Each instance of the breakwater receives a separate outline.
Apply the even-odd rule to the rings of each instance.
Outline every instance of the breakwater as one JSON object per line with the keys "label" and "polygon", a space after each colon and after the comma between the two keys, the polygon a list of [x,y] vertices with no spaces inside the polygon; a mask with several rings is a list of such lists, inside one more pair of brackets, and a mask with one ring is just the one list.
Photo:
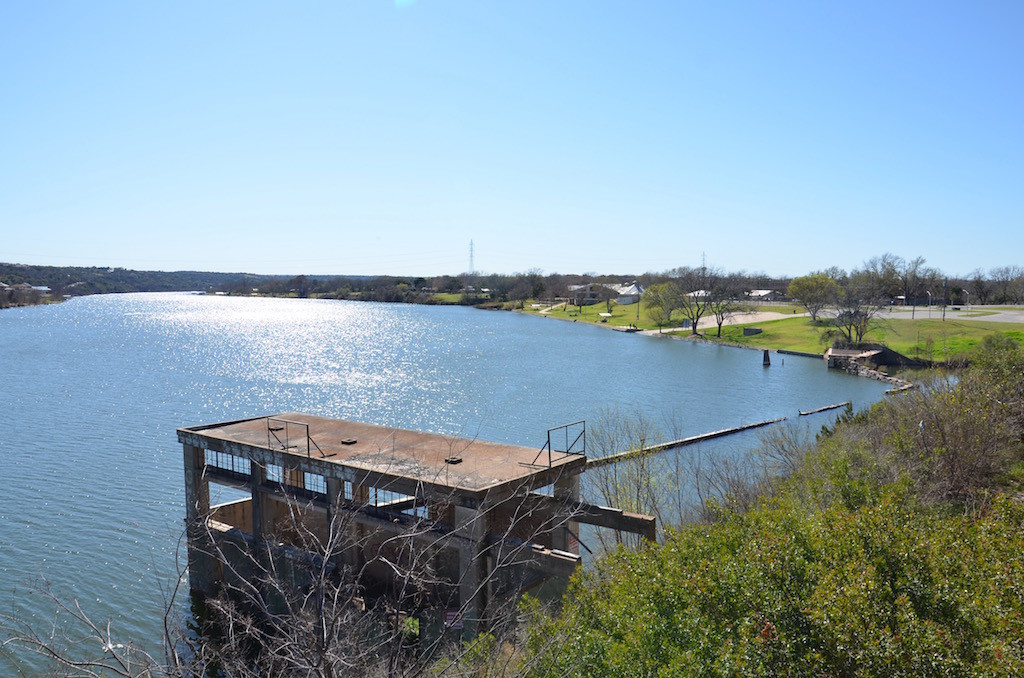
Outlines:
{"label": "breakwater", "polygon": [[615,463],[629,459],[640,457],[690,445],[766,426],[785,421],[787,417],[781,417],[744,425],[723,429],[652,445],[645,445],[593,459],[588,459],[587,468],[594,468]]}
{"label": "breakwater", "polygon": [[799,416],[805,416],[841,408],[852,404],[852,401],[846,401],[841,403],[826,406],[806,411],[799,411]]}

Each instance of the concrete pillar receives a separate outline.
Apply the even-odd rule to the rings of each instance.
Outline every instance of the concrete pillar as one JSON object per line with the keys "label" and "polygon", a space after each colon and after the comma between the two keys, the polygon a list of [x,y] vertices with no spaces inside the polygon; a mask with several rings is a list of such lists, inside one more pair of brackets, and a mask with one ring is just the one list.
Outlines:
{"label": "concrete pillar", "polygon": [[350,564],[348,543],[351,536],[345,532],[345,528],[341,504],[344,500],[344,480],[327,477],[325,478],[328,503],[326,518],[326,534],[323,535],[324,543],[334,550],[341,562]]}
{"label": "concrete pillar", "polygon": [[210,511],[209,488],[208,482],[204,476],[205,460],[205,451],[201,448],[185,444],[183,447],[184,459],[186,521],[186,531],[188,546],[188,564],[190,588],[206,595],[213,595],[214,589],[212,561],[209,555],[206,521]]}
{"label": "concrete pillar", "polygon": [[[353,544],[351,549],[352,555],[350,563],[356,571],[361,571],[366,564],[365,551],[370,529],[354,521],[350,532]],[[370,487],[360,484],[353,481],[352,486],[352,500],[357,510],[368,506],[370,502]]]}
{"label": "concrete pillar", "polygon": [[205,467],[205,451],[201,448],[183,444],[184,458],[185,486],[186,520],[191,524],[200,518],[204,518],[208,515],[210,507],[208,482],[203,475]]}
{"label": "concrete pillar", "polygon": [[[579,524],[572,520],[566,520],[563,524],[556,527],[552,533],[552,548],[578,554],[579,550],[578,539],[571,535],[579,535]],[[567,504],[573,504],[579,501],[580,493],[580,475],[563,475],[556,480],[553,486],[553,496]]]}
{"label": "concrete pillar", "polygon": [[327,515],[328,530],[330,530],[330,526],[335,517],[336,512],[339,510],[339,504],[344,498],[344,480],[327,477],[325,479],[327,494],[327,500],[328,504]]}
{"label": "concrete pillar", "polygon": [[485,534],[485,519],[480,509],[455,506],[454,511],[456,535],[461,538],[458,545],[460,578],[459,583],[459,605],[463,612],[463,624],[462,635],[464,639],[474,638],[480,629],[480,621],[483,619],[486,605],[486,596],[482,589],[489,573],[482,550]]}
{"label": "concrete pillar", "polygon": [[252,535],[257,545],[264,537],[269,530],[264,521],[271,519],[268,515],[260,487],[266,481],[266,468],[255,462],[251,462],[251,478],[250,482],[252,519]]}

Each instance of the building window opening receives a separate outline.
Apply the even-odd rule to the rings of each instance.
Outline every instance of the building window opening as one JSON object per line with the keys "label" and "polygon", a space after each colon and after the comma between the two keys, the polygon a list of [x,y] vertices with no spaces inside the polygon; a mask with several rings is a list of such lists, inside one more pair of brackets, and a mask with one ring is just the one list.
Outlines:
{"label": "building window opening", "polygon": [[246,478],[250,476],[251,472],[251,462],[249,458],[211,450],[205,450],[205,463],[208,469],[212,469],[218,472],[224,472],[228,475],[239,478]]}

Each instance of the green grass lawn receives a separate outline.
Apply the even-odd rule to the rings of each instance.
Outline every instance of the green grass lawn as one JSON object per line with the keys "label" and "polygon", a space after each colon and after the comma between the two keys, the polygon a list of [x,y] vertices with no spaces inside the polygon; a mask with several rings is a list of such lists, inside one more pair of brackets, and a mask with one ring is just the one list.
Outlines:
{"label": "green grass lawn", "polygon": [[462,301],[463,295],[460,293],[435,293],[430,297],[438,303],[447,304],[458,304]]}
{"label": "green grass lawn", "polygon": [[[598,314],[610,312],[604,302],[580,308],[572,305],[560,304],[547,313],[541,314],[540,310],[548,308],[547,302],[526,301],[523,312],[539,315],[545,315],[562,319],[577,320],[581,322],[599,323],[604,319],[608,325],[619,326],[626,326],[634,324],[642,329],[657,329],[657,325],[653,323],[647,314],[645,304],[640,304],[639,321],[637,316],[638,309],[637,305],[622,305],[612,302],[610,311],[611,317],[603,318]],[[531,308],[534,303],[540,304],[540,308]]]}
{"label": "green grass lawn", "polygon": [[[633,325],[645,330],[658,330],[658,325],[648,316],[647,305],[641,302],[638,315],[637,305],[621,306],[614,302],[611,303],[610,316],[605,320],[598,314],[610,312],[604,302],[580,308],[562,303],[546,313],[541,314],[540,311],[549,307],[549,303],[530,300],[525,303],[524,312],[583,322],[599,323],[604,320],[606,325],[623,326]],[[781,313],[785,314],[804,313],[803,307],[784,304],[771,304],[767,305],[755,304],[750,307],[751,311]],[[681,313],[677,311],[673,315],[671,326],[677,327],[683,325],[684,319]],[[535,303],[539,308],[532,308]]]}
{"label": "green grass lawn", "polygon": [[[910,319],[909,309],[907,316],[887,320],[877,329],[868,334],[867,341],[882,343],[907,356],[942,361],[969,354],[985,335],[995,333],[1004,333],[1024,344],[1024,324],[986,322],[977,320],[929,318]],[[716,328],[704,329],[704,337],[709,340],[759,348],[782,349],[822,354],[829,346],[819,340],[824,327],[813,325],[808,317],[801,316],[750,324],[723,327],[721,339],[716,338]],[[636,305],[620,306],[612,302],[610,313],[604,324],[618,326],[634,324],[642,329],[659,329],[647,314],[646,306],[641,303],[638,321]],[[580,308],[570,305],[561,304],[543,315],[582,322],[599,323],[603,320],[600,314],[609,312],[604,302]],[[774,304],[757,306],[754,310],[784,313],[803,313],[802,306]],[[525,305],[524,312],[538,315],[549,304],[530,300]],[[743,327],[756,327],[762,330],[759,335],[743,336]],[[691,332],[683,331],[675,334],[687,337]],[[683,322],[678,317],[672,324]],[[988,311],[977,312],[987,315]]]}
{"label": "green grass lawn", "polygon": [[[711,340],[718,340],[729,343],[753,347],[791,350],[814,353],[823,353],[827,347],[819,341],[820,329],[813,325],[808,317],[796,317],[742,325],[723,326],[721,340],[716,337],[717,328],[704,329],[704,336]],[[743,336],[743,327],[755,327],[763,330],[759,335]]]}
{"label": "green grass lawn", "polygon": [[750,310],[756,312],[772,312],[784,314],[806,313],[806,309],[798,304],[790,303],[780,303],[766,304],[754,303],[749,306]]}
{"label": "green grass lawn", "polygon": [[1002,323],[948,318],[944,321],[935,318],[913,320],[893,319],[868,335],[870,340],[882,342],[904,355],[940,361],[968,354],[987,335],[997,333],[1007,334],[1019,342],[1024,342],[1024,325],[1013,323]]}
{"label": "green grass lawn", "polygon": [[[868,341],[883,343],[906,356],[941,361],[969,354],[985,335],[1003,333],[1024,344],[1024,324],[987,322],[974,320],[908,319],[890,319],[867,335]],[[806,316],[745,325],[723,327],[722,341],[748,346],[822,353],[828,348],[819,341],[823,328],[814,326]],[[763,330],[761,334],[743,337],[743,327],[757,327]],[[714,341],[714,331],[708,331],[705,336]]]}

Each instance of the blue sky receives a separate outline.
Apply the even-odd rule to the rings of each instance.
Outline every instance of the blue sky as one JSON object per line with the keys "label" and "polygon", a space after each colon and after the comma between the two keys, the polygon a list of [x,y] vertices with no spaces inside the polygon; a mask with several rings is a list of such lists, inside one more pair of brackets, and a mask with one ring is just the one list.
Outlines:
{"label": "blue sky", "polygon": [[281,273],[433,275],[466,271],[472,239],[477,271],[641,273],[706,262],[726,269],[796,275],[833,265],[849,269],[886,250],[957,274],[1024,261],[1024,2],[470,2],[353,0],[349,2],[8,2],[0,10],[0,262]]}

